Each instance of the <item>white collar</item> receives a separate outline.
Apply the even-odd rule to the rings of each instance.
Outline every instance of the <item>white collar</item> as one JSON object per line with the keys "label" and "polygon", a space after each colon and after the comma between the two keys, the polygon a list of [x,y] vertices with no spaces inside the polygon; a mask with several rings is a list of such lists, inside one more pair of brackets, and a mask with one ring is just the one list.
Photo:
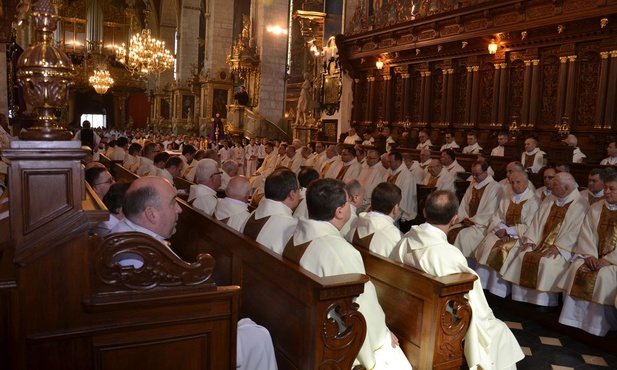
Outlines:
{"label": "white collar", "polygon": [[519,194],[515,194],[513,198],[513,202],[516,204],[519,204],[521,200],[529,191],[529,187],[527,187],[524,192]]}
{"label": "white collar", "polygon": [[535,149],[530,152],[525,152],[525,154],[527,154],[529,156],[536,154],[539,150],[539,149],[537,146]]}
{"label": "white collar", "polygon": [[439,233],[443,234],[444,237],[447,237],[446,233],[445,233],[440,229],[428,223],[424,223],[418,226],[424,230]]}
{"label": "white collar", "polygon": [[372,217],[379,217],[387,219],[393,223],[395,221],[390,216],[379,212],[373,211],[371,211],[367,213],[367,216]]}

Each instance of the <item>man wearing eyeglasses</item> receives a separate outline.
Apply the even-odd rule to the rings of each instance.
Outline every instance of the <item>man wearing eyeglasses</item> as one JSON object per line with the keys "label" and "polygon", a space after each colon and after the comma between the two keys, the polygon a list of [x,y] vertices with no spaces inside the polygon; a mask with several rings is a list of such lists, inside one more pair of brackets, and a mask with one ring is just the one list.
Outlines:
{"label": "man wearing eyeglasses", "polygon": [[221,186],[222,172],[218,167],[217,162],[210,158],[206,158],[199,161],[197,165],[196,176],[197,184],[190,187],[188,202],[194,207],[211,216],[213,214],[217,204],[218,199],[216,195],[217,189]]}
{"label": "man wearing eyeglasses", "polygon": [[455,192],[456,189],[455,184],[455,180],[454,176],[447,171],[443,166],[439,159],[432,159],[427,167],[428,171],[423,180],[421,184],[427,186],[436,187],[437,190],[445,190]]}
{"label": "man wearing eyeglasses", "polygon": [[102,200],[109,190],[111,186],[115,181],[111,174],[103,167],[93,167],[85,170],[85,176],[86,182],[90,185],[97,196]]}
{"label": "man wearing eyeglasses", "polygon": [[460,222],[453,226],[448,233],[448,242],[459,248],[472,264],[470,267],[475,268],[475,260],[470,260],[473,256],[474,252],[484,237],[488,225],[493,215],[496,214],[498,205],[503,195],[502,187],[487,173],[488,165],[486,162],[476,162],[472,167],[472,172],[473,180],[469,186],[460,204],[458,212]]}

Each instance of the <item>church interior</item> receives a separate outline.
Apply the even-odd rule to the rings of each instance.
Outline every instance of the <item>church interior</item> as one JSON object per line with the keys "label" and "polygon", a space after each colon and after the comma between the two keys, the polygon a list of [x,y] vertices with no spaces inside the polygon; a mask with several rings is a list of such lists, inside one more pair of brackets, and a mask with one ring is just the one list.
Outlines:
{"label": "church interior", "polygon": [[[397,155],[409,160],[413,187],[413,210],[405,209],[393,221],[403,232],[428,222],[423,211],[430,194],[441,189],[431,169],[434,161],[446,172],[445,155],[462,166],[450,183],[462,206],[469,196],[479,213],[474,183],[491,167],[490,179],[511,184],[509,164],[519,160],[531,190],[546,191],[561,165],[588,199],[578,226],[596,200],[617,205],[606,197],[594,199],[590,189],[593,175],[609,179],[617,160],[617,0],[234,0],[2,0],[0,8],[0,64],[7,73],[0,75],[0,233],[0,345],[1,369],[39,369],[45,367],[113,369],[152,368],[224,369],[241,368],[240,320],[249,317],[270,332],[278,369],[364,368],[356,362],[368,325],[355,300],[372,281],[390,329],[415,369],[469,369],[464,337],[474,322],[468,294],[484,275],[464,271],[442,278],[383,257],[350,241],[363,257],[365,272],[320,277],[195,206],[190,197],[200,180],[185,176],[196,151],[219,162],[216,174],[230,177],[223,163],[236,161],[236,174],[245,175],[251,186],[249,210],[256,209],[264,194],[267,142],[277,164],[298,172],[313,165],[319,176],[347,181],[351,176],[343,155],[357,157],[357,180],[370,179],[368,159],[383,162],[383,181],[395,184]],[[164,238],[171,248],[139,233],[103,237],[92,230],[108,219],[111,211],[86,174],[93,162],[106,167],[112,184],[151,176],[110,155],[108,144],[124,137],[138,144],[144,158],[149,140],[161,142],[152,153],[168,152],[186,162],[169,180],[178,192],[175,232]],[[492,294],[483,283],[488,304],[513,333],[525,356],[518,369],[617,369],[617,324],[602,336],[561,324],[559,306],[541,307]],[[598,257],[616,254],[617,216],[611,216],[607,252]],[[119,265],[119,255],[139,255],[145,269]],[[612,304],[603,306],[617,321],[617,282],[612,282]],[[548,191],[538,202],[558,197]],[[215,187],[219,201],[229,195]],[[160,169],[171,169],[168,158]],[[499,202],[491,211],[498,217]],[[608,262],[617,271],[617,259]]]}

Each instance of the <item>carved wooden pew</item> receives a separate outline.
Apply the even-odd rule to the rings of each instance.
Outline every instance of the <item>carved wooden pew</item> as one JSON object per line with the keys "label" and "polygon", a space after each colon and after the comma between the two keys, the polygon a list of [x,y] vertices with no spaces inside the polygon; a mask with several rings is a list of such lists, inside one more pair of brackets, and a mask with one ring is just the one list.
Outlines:
{"label": "carved wooden pew", "polygon": [[476,276],[468,273],[461,273],[438,278],[427,274],[417,269],[387,259],[360,246],[355,245],[362,255],[366,271],[376,288],[380,303],[386,315],[387,323],[391,331],[396,334],[403,350],[415,369],[459,369],[463,363],[463,350],[462,341],[467,331],[472,314],[465,295],[473,286]]}
{"label": "carved wooden pew", "polygon": [[[366,328],[364,319],[351,300],[363,292],[365,282],[369,280],[365,275],[351,274],[324,278],[320,278],[277,255],[220,222],[195,210],[185,202],[180,200],[182,212],[179,216],[176,234],[171,239],[173,249],[185,260],[193,261],[199,253],[207,252],[217,260],[217,266],[212,277],[218,284],[242,286],[241,316],[250,318],[270,331],[275,348],[279,370],[333,368],[350,369],[364,339]],[[339,326],[327,316],[333,310],[337,311],[348,329],[339,333]]]}
{"label": "carved wooden pew", "polygon": [[115,174],[113,174],[117,182],[118,181],[122,181],[131,182],[139,178],[138,174],[133,173],[123,166],[119,164],[118,164],[116,165],[115,166]]}
{"label": "carved wooden pew", "polygon": [[[73,370],[92,369],[230,369],[235,368],[236,333],[240,287],[216,287],[210,276],[215,261],[207,255],[198,256],[191,265],[180,260],[163,245],[151,238],[141,234],[109,236],[102,244],[98,235],[90,235],[89,230],[108,217],[108,212],[89,187],[85,186],[80,161],[85,155],[78,142],[35,142],[21,141],[2,151],[3,157],[10,159],[10,240],[0,242],[0,354],[3,358],[0,369],[32,369],[57,368]],[[121,268],[114,261],[114,256],[125,251],[141,254],[145,263],[142,269]]]}

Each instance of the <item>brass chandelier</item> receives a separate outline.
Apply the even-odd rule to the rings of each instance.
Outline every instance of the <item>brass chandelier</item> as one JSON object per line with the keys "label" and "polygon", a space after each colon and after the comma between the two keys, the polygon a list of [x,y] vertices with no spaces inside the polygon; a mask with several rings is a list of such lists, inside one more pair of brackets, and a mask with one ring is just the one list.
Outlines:
{"label": "brass chandelier", "polygon": [[105,94],[110,87],[114,85],[114,81],[107,69],[96,69],[93,74],[89,78],[89,83],[95,90],[99,94]]}
{"label": "brass chandelier", "polygon": [[174,66],[175,58],[168,49],[165,48],[165,42],[152,37],[147,21],[148,15],[150,11],[147,7],[144,11],[145,16],[144,25],[144,29],[139,33],[134,34],[127,49],[125,43],[116,48],[116,57],[117,61],[123,64],[132,74],[146,77],[153,73],[160,73]]}

